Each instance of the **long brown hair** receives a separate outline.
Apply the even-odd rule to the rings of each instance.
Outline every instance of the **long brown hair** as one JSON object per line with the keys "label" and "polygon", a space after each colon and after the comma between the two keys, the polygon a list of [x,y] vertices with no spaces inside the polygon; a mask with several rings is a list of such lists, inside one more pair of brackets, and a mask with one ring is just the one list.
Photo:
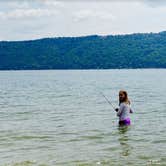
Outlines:
{"label": "long brown hair", "polygon": [[[119,94],[122,93],[124,94],[125,98],[123,102],[125,102],[125,103],[130,105],[130,100],[128,99],[128,95],[127,91],[123,90],[121,90],[120,89]],[[119,106],[121,103],[120,98],[119,100]]]}

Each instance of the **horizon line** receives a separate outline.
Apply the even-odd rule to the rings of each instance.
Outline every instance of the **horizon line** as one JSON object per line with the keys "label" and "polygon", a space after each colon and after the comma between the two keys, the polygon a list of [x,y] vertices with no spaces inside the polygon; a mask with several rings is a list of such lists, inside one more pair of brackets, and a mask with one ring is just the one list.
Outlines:
{"label": "horizon line", "polygon": [[164,31],[152,32],[135,32],[127,33],[111,34],[102,34],[104,35],[100,34],[91,34],[76,36],[49,36],[38,38],[30,39],[14,40],[0,40],[0,42],[20,42],[33,41],[47,39],[53,39],[58,38],[56,39],[61,38],[81,38],[93,36],[105,37],[112,36],[126,36],[130,35],[143,34],[159,34],[165,32],[166,32],[166,30],[162,30]]}

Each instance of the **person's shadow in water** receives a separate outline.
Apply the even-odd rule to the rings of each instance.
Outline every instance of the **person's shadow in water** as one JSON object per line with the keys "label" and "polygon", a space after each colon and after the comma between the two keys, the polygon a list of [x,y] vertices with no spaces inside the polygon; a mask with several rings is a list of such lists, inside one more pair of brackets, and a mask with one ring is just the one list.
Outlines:
{"label": "person's shadow in water", "polygon": [[119,139],[118,139],[120,143],[122,151],[120,155],[123,157],[126,157],[130,155],[131,154],[131,150],[132,148],[130,144],[129,143],[129,139],[128,132],[130,129],[130,127],[126,126],[121,126],[117,129],[119,129]]}

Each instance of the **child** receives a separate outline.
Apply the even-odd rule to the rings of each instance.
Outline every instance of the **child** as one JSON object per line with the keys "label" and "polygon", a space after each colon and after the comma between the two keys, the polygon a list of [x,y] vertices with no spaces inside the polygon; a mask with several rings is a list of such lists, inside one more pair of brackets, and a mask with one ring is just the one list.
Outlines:
{"label": "child", "polygon": [[119,93],[119,108],[115,109],[116,113],[117,111],[117,116],[119,116],[119,125],[121,126],[125,126],[123,125],[127,126],[131,124],[130,118],[129,115],[131,113],[133,113],[133,111],[130,107],[130,102],[128,98],[128,95],[126,91],[121,90]]}

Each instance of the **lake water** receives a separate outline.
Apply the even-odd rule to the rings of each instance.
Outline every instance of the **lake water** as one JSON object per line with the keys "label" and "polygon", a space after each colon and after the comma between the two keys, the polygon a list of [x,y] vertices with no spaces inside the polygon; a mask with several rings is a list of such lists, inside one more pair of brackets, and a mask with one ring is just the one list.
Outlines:
{"label": "lake water", "polygon": [[[92,166],[101,165],[108,166],[116,165],[120,166],[129,165],[133,166],[148,165],[166,165],[166,74],[166,70],[162,69],[157,70],[153,69],[143,70],[138,69],[134,70],[66,70],[26,71],[0,71],[0,166]],[[122,89],[126,89],[132,102],[132,106],[135,111],[131,116],[132,124],[129,128],[119,128],[117,115],[99,92],[103,92],[112,102],[116,107],[118,104],[118,92]]]}

